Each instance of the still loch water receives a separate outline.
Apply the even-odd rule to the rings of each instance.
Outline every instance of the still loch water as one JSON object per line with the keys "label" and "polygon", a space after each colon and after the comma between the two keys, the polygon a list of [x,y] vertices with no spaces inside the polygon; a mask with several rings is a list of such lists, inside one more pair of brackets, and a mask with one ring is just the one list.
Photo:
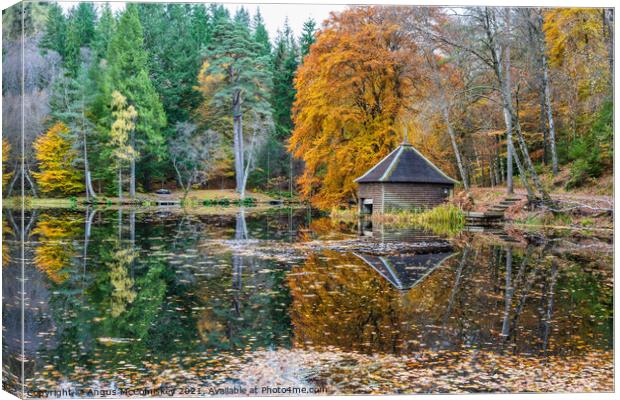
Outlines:
{"label": "still loch water", "polygon": [[[337,221],[305,209],[273,209],[265,211],[226,209],[219,215],[186,214],[180,211],[91,210],[31,210],[25,214],[24,294],[21,290],[21,250],[16,230],[22,223],[18,213],[4,210],[3,283],[3,384],[14,393],[38,396],[54,391],[61,396],[100,396],[248,394],[373,393],[584,390],[582,385],[592,385],[591,390],[613,390],[613,254],[610,249],[563,245],[561,238],[539,241],[534,245],[521,237],[511,238],[503,233],[459,233],[447,239],[420,229],[399,229]],[[400,243],[439,243],[432,252],[402,250]],[[23,357],[20,350],[22,304],[25,318]]]}

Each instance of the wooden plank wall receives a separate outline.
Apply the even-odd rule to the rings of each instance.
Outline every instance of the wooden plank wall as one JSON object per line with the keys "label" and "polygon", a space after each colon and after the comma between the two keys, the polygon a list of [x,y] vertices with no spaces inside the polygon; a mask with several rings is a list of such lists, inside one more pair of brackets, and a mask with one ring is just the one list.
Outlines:
{"label": "wooden plank wall", "polygon": [[[452,189],[449,185],[425,184],[389,183],[366,183],[359,184],[358,195],[360,202],[360,211],[362,199],[373,199],[373,213],[382,213],[390,210],[411,209],[429,209],[441,204],[446,201]],[[444,194],[444,189],[448,189],[448,194]]]}
{"label": "wooden plank wall", "polygon": [[365,183],[363,184],[359,184],[358,194],[358,198],[361,204],[363,199],[373,199],[373,213],[383,213],[383,197],[382,193],[383,189],[383,184],[379,183]]}
{"label": "wooden plank wall", "polygon": [[[403,209],[429,209],[441,204],[446,201],[452,188],[446,185],[426,184],[414,184],[384,183],[383,205],[384,211]],[[443,194],[446,187],[448,190],[448,194]]]}

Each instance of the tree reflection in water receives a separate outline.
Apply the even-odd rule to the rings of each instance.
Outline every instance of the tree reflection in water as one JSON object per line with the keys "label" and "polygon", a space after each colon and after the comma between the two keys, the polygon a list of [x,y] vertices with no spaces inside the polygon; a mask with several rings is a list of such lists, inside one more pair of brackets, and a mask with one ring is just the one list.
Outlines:
{"label": "tree reflection in water", "polygon": [[[266,247],[273,253],[291,254],[297,243],[311,240],[352,238],[358,227],[309,216],[307,210],[257,213],[241,209],[231,215],[204,215],[97,210],[89,208],[81,212],[49,210],[28,214],[25,251],[28,280],[25,296],[29,299],[26,352],[30,361],[25,372],[33,385],[35,377],[53,385],[65,380],[86,386],[115,379],[121,372],[131,382],[141,382],[158,365],[173,362],[179,380],[193,372],[199,362],[228,354],[251,354],[262,349],[307,349],[324,353],[328,348],[371,354],[413,355],[430,351],[457,352],[468,349],[543,358],[586,353],[592,349],[607,351],[612,348],[612,280],[611,257],[583,252],[554,252],[551,248],[486,243],[473,236],[454,239],[454,254],[376,256],[329,250],[313,251],[293,259],[266,257],[259,250]],[[9,247],[3,254],[5,286],[5,369],[19,377],[18,347],[10,345],[20,338],[10,336],[19,325],[19,294],[9,286],[20,278],[19,248],[14,221],[2,230]],[[205,372],[205,383],[214,377]]]}

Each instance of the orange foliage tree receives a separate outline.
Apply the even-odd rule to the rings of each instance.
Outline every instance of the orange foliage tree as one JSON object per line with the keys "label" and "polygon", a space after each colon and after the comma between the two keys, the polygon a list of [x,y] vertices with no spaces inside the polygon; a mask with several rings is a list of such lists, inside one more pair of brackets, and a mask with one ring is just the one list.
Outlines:
{"label": "orange foliage tree", "polygon": [[556,81],[561,83],[556,90],[559,104],[555,107],[563,118],[569,120],[569,128],[575,136],[588,130],[596,111],[609,94],[612,75],[610,61],[611,57],[608,42],[611,40],[606,33],[605,18],[605,10],[601,9],[567,8],[558,8],[547,11],[544,16],[544,26],[551,70],[553,74],[557,75]]}
{"label": "orange foliage tree", "polygon": [[302,196],[321,208],[328,208],[354,197],[356,185],[353,181],[392,150],[404,137],[396,128],[406,113],[411,113],[413,103],[421,92],[420,76],[417,69],[419,53],[413,40],[402,32],[394,18],[388,18],[389,9],[378,7],[359,7],[330,17],[298,71],[295,83],[297,95],[293,111],[294,129],[289,146],[294,156],[305,161],[305,171],[298,181]]}
{"label": "orange foliage tree", "polygon": [[70,131],[63,123],[58,122],[51,127],[46,133],[37,138],[33,145],[35,152],[35,156],[39,163],[40,172],[33,174],[42,192],[47,193],[66,194],[64,195],[80,193],[84,191],[84,181],[82,172],[74,166],[78,154],[72,147],[71,143],[66,137]]}

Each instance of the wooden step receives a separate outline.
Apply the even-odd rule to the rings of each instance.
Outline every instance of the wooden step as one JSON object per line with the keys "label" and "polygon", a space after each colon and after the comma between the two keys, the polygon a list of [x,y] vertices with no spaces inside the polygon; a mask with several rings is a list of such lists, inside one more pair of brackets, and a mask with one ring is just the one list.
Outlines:
{"label": "wooden step", "polygon": [[503,212],[492,212],[486,211],[488,212],[466,212],[464,213],[466,218],[476,219],[497,218],[503,218],[504,214]]}

